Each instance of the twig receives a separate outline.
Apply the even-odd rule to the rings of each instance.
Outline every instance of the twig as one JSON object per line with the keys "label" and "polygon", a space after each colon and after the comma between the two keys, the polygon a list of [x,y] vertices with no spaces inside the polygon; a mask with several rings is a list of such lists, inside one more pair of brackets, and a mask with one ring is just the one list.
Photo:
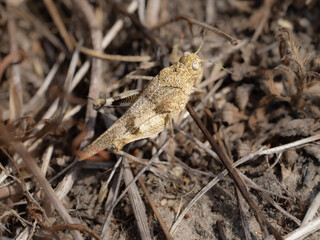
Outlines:
{"label": "twig", "polygon": [[216,225],[217,227],[217,229],[219,240],[226,240],[226,238],[223,228],[223,222],[221,221],[217,221]]}
{"label": "twig", "polygon": [[150,28],[158,23],[159,19],[159,15],[161,8],[161,1],[159,0],[150,0],[152,1],[148,1],[145,13],[146,16],[145,21],[145,25],[149,28]]}
{"label": "twig", "polygon": [[286,211],[277,203],[271,198],[268,194],[262,193],[262,197],[268,202],[275,208],[282,213],[287,217],[293,221],[299,226],[301,225],[301,221]]}
{"label": "twig", "polygon": [[[73,37],[71,37],[71,40],[74,45],[82,52],[91,56],[106,60],[117,61],[132,62],[136,62],[147,61],[151,59],[150,56],[132,56],[118,55],[106,54],[99,52],[95,51],[97,50],[87,48],[80,45],[75,41]],[[102,41],[101,46],[102,44],[102,49],[105,49],[117,35],[117,34],[121,29],[123,26],[123,20],[120,19],[116,21],[116,22],[105,36]],[[136,1],[132,1],[127,10],[130,14],[136,10],[137,6]],[[83,66],[79,71],[80,73],[80,70],[85,71],[81,69],[84,67],[87,68],[90,62],[86,61],[83,65]]]}
{"label": "twig", "polygon": [[[111,188],[109,191],[108,197],[106,202],[105,205],[105,213],[110,213],[105,215],[107,215],[107,217],[104,223],[103,228],[101,232],[101,236],[102,236],[104,240],[106,240],[110,239],[109,228],[110,223],[113,210],[114,203],[116,200],[119,193],[120,185],[123,175],[124,167],[122,166],[121,165],[119,173],[117,174],[113,180],[113,183]],[[120,157],[121,159],[124,157]]]}
{"label": "twig", "polygon": [[45,150],[45,151],[41,159],[42,164],[41,166],[41,170],[44,176],[46,176],[47,170],[49,166],[50,160],[52,156],[53,151],[54,147],[52,142]]}
{"label": "twig", "polygon": [[[320,134],[313,136],[287,144],[277,147],[270,149],[262,149],[250,154],[249,155],[242,158],[232,164],[232,167],[236,167],[254,158],[259,156],[271,154],[278,153],[285,151],[292,148],[299,147],[303,146],[305,144],[316,141],[320,139]],[[223,170],[218,176],[213,179],[202,189],[197,194],[189,203],[185,208],[171,228],[169,233],[173,234],[176,230],[179,224],[182,220],[184,216],[198,200],[226,175],[228,174],[228,170]]]}
{"label": "twig", "polygon": [[238,45],[238,41],[237,39],[232,37],[224,32],[218,29],[207,24],[194,19],[186,15],[180,15],[176,17],[158,25],[153,28],[154,29],[159,28],[170,23],[175,22],[181,20],[185,20],[190,23],[203,27],[203,28],[213,32],[222,37],[228,41],[233,45],[235,46]]}
{"label": "twig", "polygon": [[70,53],[73,49],[73,46],[68,33],[64,24],[59,13],[57,8],[52,0],[43,0],[51,16],[61,35]]}
{"label": "twig", "polygon": [[36,221],[34,221],[32,227],[31,231],[30,232],[27,240],[31,240],[35,232],[38,222]]}
{"label": "twig", "polygon": [[49,178],[49,183],[52,183],[53,182],[60,177],[70,170],[72,168],[78,164],[81,164],[76,160],[75,160],[67,166],[53,177],[50,180]]}
{"label": "twig", "polygon": [[183,168],[188,172],[189,172],[196,175],[203,175],[212,177],[216,177],[216,175],[210,172],[207,172],[199,170],[192,168],[185,163],[174,155],[169,149],[165,149],[166,154],[168,154],[176,163],[173,163],[176,165],[177,163]]}
{"label": "twig", "polygon": [[253,210],[257,220],[258,221],[263,232],[266,237],[269,234],[265,228],[265,224],[267,226],[274,237],[278,240],[283,238],[277,230],[269,223],[256,204],[249,195],[247,190],[243,182],[236,171],[232,166],[230,162],[225,155],[221,149],[216,143],[212,136],[203,124],[188,102],[186,106],[190,114],[197,124],[208,140],[213,149],[217,154],[221,160],[223,164],[227,169],[230,176],[234,181],[239,190],[250,206]]}
{"label": "twig", "polygon": [[39,105],[37,103],[41,102],[44,96],[45,96],[45,92],[47,91],[49,86],[56,75],[57,72],[61,64],[64,60],[65,59],[65,55],[64,53],[60,53],[58,57],[57,61],[53,66],[48,74],[44,80],[42,84],[37,91],[33,96],[29,102],[25,105],[25,112],[27,113],[33,110],[33,114],[38,114],[36,113],[40,110],[39,109],[35,109],[35,106]]}
{"label": "twig", "polygon": [[286,240],[299,240],[303,239],[312,233],[319,230],[320,228],[320,217],[316,219],[307,223],[307,224],[302,226],[290,233],[283,238]]}
{"label": "twig", "polygon": [[[85,0],[73,0],[74,4],[80,8],[84,15],[88,23],[90,30],[93,47],[95,51],[101,53],[102,50],[101,46],[102,38],[102,33],[100,29],[99,25],[95,17],[94,12],[91,5]],[[91,78],[89,90],[89,94],[88,95],[94,98],[98,98],[99,92],[99,87],[102,80],[102,63],[100,59],[93,59],[92,61]],[[96,120],[97,112],[93,110],[92,106],[88,103],[86,110],[86,115],[85,122],[88,128],[87,140],[81,143],[81,147],[86,146],[91,138],[93,137],[94,133],[94,127]]]}
{"label": "twig", "polygon": [[[95,51],[100,53],[102,49],[101,50],[102,33],[95,18],[94,13],[92,8],[86,0],[80,0],[78,1],[74,1],[74,4],[78,6],[84,14],[90,27],[91,35],[93,46]],[[98,87],[102,79],[102,64],[101,60],[97,59],[93,59],[92,61],[91,78],[89,91],[89,95],[95,98],[98,98],[99,91]],[[86,111],[86,117],[85,122],[88,128],[87,139],[81,143],[81,148],[88,144],[89,139],[93,137],[94,133],[94,127],[96,119],[97,112],[93,110],[92,106],[88,103]],[[63,184],[61,181],[57,189],[58,192],[66,194],[69,192],[82,166],[83,165],[76,165],[76,167],[70,170],[63,180],[63,182],[67,182],[70,184]],[[71,81],[67,92],[71,92],[75,86]]]}
{"label": "twig", "polygon": [[[102,41],[102,45],[103,49],[105,49],[117,35],[119,31],[123,28],[124,24],[124,20],[122,19],[118,19],[113,25],[108,32],[104,37]],[[130,13],[132,13],[137,9],[138,5],[137,1],[135,0],[133,0],[129,5],[126,10]]]}
{"label": "twig", "polygon": [[143,25],[145,22],[145,2],[147,1],[143,0],[138,0],[138,15],[139,19]]}
{"label": "twig", "polygon": [[[145,184],[144,183],[143,179],[140,177],[139,176],[138,181],[147,198],[151,207],[155,214],[165,235],[168,240],[173,240],[172,236],[171,236],[167,227],[157,208]],[[137,174],[137,169],[136,172]]]}
{"label": "twig", "polygon": [[[0,81],[1,81],[3,74],[6,68],[11,64],[16,64],[21,63],[24,59],[25,56],[23,52],[24,51],[18,50],[15,52],[13,52],[8,55],[2,59],[2,61],[0,63]],[[17,62],[16,60],[18,56],[20,58]]]}
{"label": "twig", "polygon": [[[158,151],[151,159],[148,164],[148,165],[143,167],[140,171],[131,182],[120,195],[116,201],[114,203],[111,208],[112,209],[116,206],[127,192],[130,187],[130,184],[135,183],[138,179],[153,163],[164,150],[164,148],[165,148],[169,145],[170,141],[169,139]],[[111,213],[112,212],[108,213],[111,214]]]}
{"label": "twig", "polygon": [[[117,35],[123,26],[123,20],[119,19],[121,20],[117,20],[115,24],[113,25],[109,31],[105,36],[102,41],[102,48],[105,49]],[[77,85],[87,72],[89,69],[90,65],[90,62],[91,61],[87,60],[86,61],[81,67],[77,73],[74,78],[73,84],[76,85]],[[136,8],[136,1],[132,1],[132,2],[128,7],[128,12],[132,13]],[[72,90],[74,87],[76,86],[72,86]]]}
{"label": "twig", "polygon": [[[0,194],[0,200],[13,197],[13,196],[18,195],[24,192],[23,191],[23,190],[19,184],[10,184],[12,183],[5,185],[1,185]],[[28,191],[33,188],[34,188],[34,184],[31,182],[26,182],[26,190],[28,190]]]}
{"label": "twig", "polygon": [[224,51],[222,52],[218,55],[210,59],[207,59],[211,62],[218,62],[227,56],[234,52],[239,51],[237,50],[241,49],[246,46],[249,42],[249,40],[247,39],[242,39],[236,46],[232,46]]}
{"label": "twig", "polygon": [[104,60],[116,61],[131,62],[141,62],[148,61],[152,58],[149,56],[137,56],[121,55],[117,55],[101,53],[95,50],[81,46],[82,45],[77,44],[75,40],[72,40],[72,41],[76,48],[77,48],[83,53],[96,58]]}
{"label": "twig", "polygon": [[206,22],[211,23],[213,23],[216,18],[217,12],[217,8],[215,2],[215,0],[207,0],[206,15]]}
{"label": "twig", "polygon": [[[23,145],[21,142],[12,142],[12,146],[17,154],[25,161],[25,166],[32,172],[38,183],[42,188],[44,192],[59,214],[65,222],[73,224],[73,220],[66,209],[61,201],[56,194],[47,180],[43,175],[40,169],[35,162],[33,158]],[[2,138],[9,142],[13,139],[6,129],[6,128],[1,122],[0,126]],[[78,231],[72,231],[71,233],[75,239],[83,239]]]}
{"label": "twig", "polygon": [[[20,66],[15,64],[12,68],[10,82],[10,89],[9,108],[10,120],[13,121],[18,119],[22,117],[23,115],[23,102],[22,93],[23,95],[21,83]],[[8,1],[7,8],[9,14],[8,15],[8,32],[10,43],[10,52],[13,53],[17,52],[18,50],[17,36],[16,35],[17,33],[15,20],[12,13],[11,12],[11,6],[9,2]]]}
{"label": "twig", "polygon": [[60,230],[66,230],[64,229],[73,230],[77,230],[82,232],[86,232],[92,236],[93,237],[99,240],[102,240],[98,234],[95,231],[84,225],[78,224],[57,224],[53,226],[47,226],[42,223],[35,213],[36,209],[31,208],[31,210],[29,210],[33,216],[32,216],[38,223],[41,228],[47,231],[52,232],[56,232]]}
{"label": "twig", "polygon": [[[10,174],[4,167],[0,162],[0,168],[7,176],[11,178],[18,183],[20,187],[26,195],[26,197],[30,203],[31,203],[40,207],[39,203],[35,200],[33,195],[29,192],[30,186],[30,184],[27,185],[29,185],[29,189],[28,187],[21,174],[21,173],[17,167],[14,161],[8,153],[3,149],[1,149],[8,157],[15,166],[20,178],[20,179]],[[12,195],[14,195],[13,193]]]}
{"label": "twig", "polygon": [[62,52],[64,52],[66,51],[65,47],[61,41],[47,28],[45,24],[43,24],[41,20],[37,18],[29,12],[26,12],[21,9],[23,8],[14,7],[16,6],[11,6],[11,8],[14,13],[22,18],[27,22],[31,22],[37,30],[37,33],[47,38],[49,42],[50,42],[57,48]]}
{"label": "twig", "polygon": [[161,49],[163,54],[164,54],[168,53],[168,49],[164,44],[162,40],[153,33],[152,32],[152,31],[145,27],[135,15],[130,13],[124,8],[119,4],[112,0],[113,1],[109,1],[115,8],[117,10],[123,14],[129,17],[132,22],[151,42],[155,47],[157,51],[157,47],[160,46]]}
{"label": "twig", "polygon": [[31,228],[32,227],[25,227],[24,230],[21,231],[16,237],[16,239],[27,239],[29,235]]}
{"label": "twig", "polygon": [[213,159],[219,163],[221,163],[221,162],[217,154],[208,147],[198,139],[190,134],[186,132],[179,129],[178,131],[184,135],[188,138],[190,139],[196,144],[207,152]]}
{"label": "twig", "polygon": [[236,188],[236,195],[239,208],[240,217],[241,219],[241,223],[244,233],[246,240],[252,240],[249,225],[246,216],[243,210],[243,202],[244,200],[239,190],[239,189]]}
{"label": "twig", "polygon": [[[248,186],[256,190],[266,193],[274,195],[280,198],[287,199],[289,198],[283,196],[283,195],[276,194],[275,192],[269,191],[258,186],[258,185],[245,175],[243,173],[239,172],[239,175],[240,173],[242,179],[245,181]],[[193,141],[200,147],[204,149],[210,156],[216,160],[218,159],[218,158],[217,154],[210,149],[204,144],[199,140],[186,132],[182,131],[183,130],[178,130],[179,132],[183,134],[187,137]],[[182,165],[182,167],[192,172],[197,174],[201,174],[213,177],[217,177],[213,175],[215,174],[198,171],[196,173],[195,169],[189,169],[189,167],[174,156],[170,155],[166,150],[167,153]]]}
{"label": "twig", "polygon": [[275,2],[275,0],[265,0],[264,3],[264,5],[257,11],[260,11],[263,16],[260,20],[260,21],[257,28],[252,37],[251,41],[255,42],[257,40],[261,33],[266,23],[270,16],[272,6]]}
{"label": "twig", "polygon": [[[58,186],[56,186],[55,191],[55,193],[59,199],[64,199],[62,198],[66,197],[73,185],[73,184],[77,178],[82,166],[82,164],[78,164],[69,171],[63,179],[63,180],[59,182]],[[51,204],[50,206],[50,202],[45,202],[44,204],[44,208],[47,214],[51,214],[52,210]],[[74,161],[72,164],[69,165],[73,166],[74,165]]]}
{"label": "twig", "polygon": [[120,157],[117,161],[115,165],[114,165],[112,170],[106,182],[104,182],[100,189],[98,197],[98,203],[100,204],[104,201],[106,194],[108,190],[108,186],[112,179],[117,169],[120,165],[122,160],[122,157]]}
{"label": "twig", "polygon": [[246,182],[247,186],[254,189],[266,194],[273,195],[281,199],[285,199],[288,200],[289,198],[290,197],[286,197],[281,194],[276,193],[276,192],[264,189],[259,186],[253,181],[244,174],[243,173],[239,171],[239,173],[242,179]]}
{"label": "twig", "polygon": [[194,185],[191,190],[190,190],[186,193],[181,196],[180,197],[178,208],[176,215],[176,217],[179,216],[181,209],[183,209],[183,202],[184,198],[185,198],[190,195],[193,194],[194,191],[197,186],[197,184],[194,184]]}
{"label": "twig", "polygon": [[134,183],[132,183],[133,177],[133,175],[129,164],[125,157],[124,159],[124,172],[123,176],[126,186],[130,185],[128,192],[132,207],[138,227],[141,239],[143,240],[147,240],[151,239],[151,236],[148,225],[148,220],[146,214],[146,209],[144,204],[139,193],[138,186]]}
{"label": "twig", "polygon": [[301,224],[301,226],[307,225],[306,224],[310,221],[311,221],[316,214],[320,206],[320,192],[318,192],[318,193],[314,199],[307,212],[305,215],[305,216]]}

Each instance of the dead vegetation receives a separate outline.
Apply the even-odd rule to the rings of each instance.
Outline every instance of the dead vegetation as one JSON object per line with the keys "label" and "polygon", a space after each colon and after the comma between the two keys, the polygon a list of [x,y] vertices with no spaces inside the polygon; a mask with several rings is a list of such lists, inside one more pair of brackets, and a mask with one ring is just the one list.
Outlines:
{"label": "dead vegetation", "polygon": [[[300,0],[288,1],[239,1],[235,0],[171,1],[99,1],[77,0],[54,1],[0,0],[1,25],[0,100],[0,200],[0,237],[4,239],[204,239],[320,239],[320,218],[319,214],[320,196],[320,155],[318,146],[320,137],[319,110],[320,91],[319,84],[319,24],[320,6],[317,1]],[[109,97],[124,91],[143,88],[149,81],[129,75],[154,76],[185,51],[195,52],[201,44],[204,29],[204,43],[198,55],[205,60],[203,77],[185,110],[174,118],[175,139],[170,141],[170,131],[164,131],[157,136],[130,144],[123,149],[140,159],[148,160],[148,166],[140,166],[108,153],[95,157],[97,161],[77,162],[77,152],[108,128],[126,109],[102,108],[99,113],[93,109],[93,99]],[[212,32],[212,25],[238,39],[238,45],[231,45],[236,41],[222,33]]]}

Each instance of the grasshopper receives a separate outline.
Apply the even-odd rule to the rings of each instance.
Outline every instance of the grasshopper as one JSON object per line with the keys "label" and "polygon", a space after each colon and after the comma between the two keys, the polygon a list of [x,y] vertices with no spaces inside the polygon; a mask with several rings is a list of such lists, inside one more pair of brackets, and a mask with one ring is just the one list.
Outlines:
{"label": "grasshopper", "polygon": [[178,113],[184,109],[193,88],[194,84],[200,80],[202,73],[202,61],[197,54],[199,50],[195,53],[185,52],[178,62],[168,67],[163,69],[155,76],[141,93],[136,97],[134,97],[131,107],[108,129],[81,152],[79,160],[83,160],[92,156],[104,150],[121,155],[121,150],[123,146],[131,142],[153,136],[164,130],[169,122],[171,123],[173,117]]}

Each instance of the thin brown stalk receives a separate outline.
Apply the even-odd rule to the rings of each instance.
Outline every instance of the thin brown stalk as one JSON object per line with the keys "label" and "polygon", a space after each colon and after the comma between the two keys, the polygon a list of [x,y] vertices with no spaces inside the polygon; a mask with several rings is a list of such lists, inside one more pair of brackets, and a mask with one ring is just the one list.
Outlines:
{"label": "thin brown stalk", "polygon": [[[0,63],[0,81],[1,81],[3,74],[7,67],[11,65],[9,64],[16,64],[21,63],[24,59],[24,55],[23,51],[19,50],[15,51],[17,52],[13,52],[8,55],[2,59],[2,61]],[[17,62],[16,60],[18,56],[19,58],[19,60]]]}
{"label": "thin brown stalk", "polygon": [[277,230],[269,223],[256,204],[249,195],[249,194],[242,180],[236,171],[232,166],[229,160],[215,141],[212,136],[206,128],[189,103],[187,103],[187,109],[194,120],[206,137],[214,151],[215,151],[228,171],[229,174],[245,199],[253,210],[257,220],[258,221],[263,232],[266,237],[268,233],[265,227],[266,225],[274,237],[278,240],[282,240],[283,238]]}
{"label": "thin brown stalk", "polygon": [[68,33],[60,15],[59,12],[54,3],[52,0],[43,0],[50,14],[62,37],[70,53],[73,49],[73,46]]}
{"label": "thin brown stalk", "polygon": [[273,5],[276,1],[274,0],[265,0],[264,3],[264,5],[257,12],[262,14],[262,16],[257,27],[253,36],[251,40],[254,42],[257,40],[262,32],[263,28],[264,28],[267,21],[270,17],[271,11],[271,9]]}
{"label": "thin brown stalk", "polygon": [[[101,44],[102,40],[102,32],[98,23],[95,17],[94,12],[91,5],[85,0],[73,0],[73,3],[80,8],[84,15],[88,23],[90,30],[93,47],[95,51],[100,53],[102,52],[102,48]],[[99,98],[99,87],[102,80],[102,63],[100,59],[93,59],[92,61],[91,78],[89,90],[89,96],[93,98]],[[86,110],[86,115],[85,122],[88,128],[88,132],[86,140],[82,142],[81,147],[86,146],[91,138],[93,137],[94,133],[94,128],[96,120],[97,113],[92,107],[89,101]]]}
{"label": "thin brown stalk", "polygon": [[[22,117],[23,113],[23,102],[22,93],[23,95],[21,81],[20,66],[18,65],[14,65],[11,70],[10,85],[10,97],[9,101],[10,119],[12,121],[16,120]],[[12,13],[11,12],[11,6],[8,2],[7,8],[8,12],[8,32],[10,43],[10,52],[13,53],[17,52],[18,50],[17,32],[15,18],[14,18]]]}
{"label": "thin brown stalk", "polygon": [[146,213],[146,209],[139,192],[137,185],[134,183],[132,183],[133,177],[134,179],[128,160],[125,159],[124,163],[124,171],[123,178],[126,185],[127,187],[130,183],[131,186],[128,191],[129,196],[134,214],[136,219],[140,235],[141,240],[147,240],[151,239],[151,236],[148,225],[148,221]]}
{"label": "thin brown stalk", "polygon": [[318,192],[318,193],[314,199],[307,212],[306,213],[304,218],[301,224],[303,226],[307,224],[308,222],[312,220],[317,213],[320,207],[320,192]]}
{"label": "thin brown stalk", "polygon": [[216,226],[217,226],[217,230],[219,238],[219,240],[226,240],[226,238],[223,227],[223,222],[221,221],[217,221]]}
{"label": "thin brown stalk", "polygon": [[130,19],[135,25],[150,41],[155,47],[156,49],[159,46],[164,54],[168,53],[168,49],[164,44],[162,40],[157,36],[149,29],[145,27],[135,15],[130,13],[124,8],[119,4],[112,0],[110,2],[115,9],[121,13],[129,17]]}
{"label": "thin brown stalk", "polygon": [[53,226],[47,226],[43,224],[37,216],[36,213],[37,208],[32,208],[28,210],[31,212],[33,218],[34,218],[41,228],[47,231],[51,232],[55,232],[67,229],[70,230],[75,230],[83,232],[86,232],[93,237],[99,240],[103,240],[102,239],[98,234],[88,227],[84,225],[78,224],[57,224]]}
{"label": "thin brown stalk", "polygon": [[[150,205],[156,216],[165,235],[168,240],[173,240],[172,236],[171,236],[169,231],[167,227],[157,208],[149,192],[149,191],[144,183],[143,179],[141,177],[137,179],[148,200]],[[137,173],[137,171],[134,172]]]}
{"label": "thin brown stalk", "polygon": [[168,24],[174,22],[181,20],[184,20],[192,24],[194,24],[202,27],[207,30],[211,31],[222,37],[228,41],[233,45],[235,46],[238,45],[238,41],[237,39],[218,29],[203,22],[201,22],[190,17],[186,15],[180,15],[176,17],[158,25],[153,28],[154,29],[156,29]]}
{"label": "thin brown stalk", "polygon": [[[284,152],[285,151],[293,148],[302,147],[306,144],[316,141],[320,140],[320,134],[313,136],[296,141],[280,146],[269,149],[261,149],[242,158],[233,163],[232,166],[234,168],[250,160],[260,156],[267,155]],[[170,230],[170,233],[173,234],[176,230],[179,224],[182,220],[184,216],[200,198],[214,186],[224,177],[228,174],[228,170],[223,170],[218,176],[213,179],[202,189],[197,194],[188,204],[182,212],[177,218]]]}
{"label": "thin brown stalk", "polygon": [[298,228],[284,237],[285,240],[301,240],[306,238],[306,237],[314,232],[318,231],[320,228],[320,217],[317,218]]}
{"label": "thin brown stalk", "polygon": [[[110,225],[112,213],[113,211],[114,203],[116,200],[119,194],[120,185],[122,178],[123,180],[123,175],[124,167],[122,166],[121,165],[120,170],[113,180],[113,182],[111,188],[110,187],[108,197],[105,204],[105,213],[108,213],[101,232],[101,236],[102,236],[104,240],[106,240],[110,239],[111,234],[110,231]],[[122,158],[122,156],[120,159],[121,162]]]}
{"label": "thin brown stalk", "polygon": [[78,44],[73,40],[74,45],[83,53],[96,58],[104,60],[116,61],[131,62],[141,62],[148,61],[152,58],[149,56],[138,56],[120,55],[116,55],[101,53],[95,50],[88,48],[82,46]]}
{"label": "thin brown stalk", "polygon": [[11,9],[14,14],[24,19],[24,21],[29,22],[31,22],[36,29],[37,29],[37,33],[45,37],[57,48],[61,51],[64,52],[66,51],[65,47],[61,41],[52,33],[42,21],[33,15],[29,12],[23,10],[23,8],[16,7],[14,6],[10,6]]}
{"label": "thin brown stalk", "polygon": [[[117,199],[113,204],[111,208],[110,207],[111,211],[120,201],[123,197],[128,191],[131,185],[137,181],[139,177],[141,177],[144,172],[151,167],[151,166],[155,161],[158,157],[164,150],[169,144],[170,141],[167,141],[158,151],[157,153],[153,155],[153,156],[150,160],[147,166],[144,166],[140,171],[134,178],[129,185],[126,186],[126,187]],[[108,213],[111,214],[112,212]]]}
{"label": "thin brown stalk", "polygon": [[161,1],[162,0],[151,0],[149,1],[148,1],[145,13],[146,16],[145,21],[146,26],[150,28],[151,27],[157,24],[159,20],[159,16],[161,8],[160,9]]}
{"label": "thin brown stalk", "polygon": [[[73,224],[73,220],[64,206],[62,202],[58,197],[47,180],[43,175],[35,160],[23,145],[21,142],[12,142],[11,146],[13,147],[15,151],[24,161],[25,165],[32,174],[36,178],[37,182],[42,188],[47,197],[53,205],[63,220],[68,223]],[[6,139],[6,142],[10,142],[13,138],[8,132],[5,126],[1,122],[0,127],[2,139]],[[75,239],[83,239],[78,231],[72,231],[71,233]]]}
{"label": "thin brown stalk", "polygon": [[243,204],[244,200],[239,190],[236,187],[236,195],[239,209],[241,221],[241,223],[244,233],[246,240],[252,240],[250,232],[250,230],[246,215],[245,214],[243,208]]}

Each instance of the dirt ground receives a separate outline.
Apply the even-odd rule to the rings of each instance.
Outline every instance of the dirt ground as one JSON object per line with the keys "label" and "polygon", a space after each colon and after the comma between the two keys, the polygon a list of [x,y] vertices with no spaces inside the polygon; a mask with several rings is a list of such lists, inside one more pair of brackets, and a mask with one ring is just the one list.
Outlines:
{"label": "dirt ground", "polygon": [[[0,168],[0,239],[238,239],[320,239],[320,152],[318,147],[320,136],[320,84],[320,2],[315,0],[257,1],[221,0],[182,1],[154,0],[142,1],[64,0],[55,1],[0,0]],[[210,144],[210,139],[203,134],[188,107],[173,117],[173,136],[168,123],[166,129],[157,135],[127,144],[122,150],[150,164],[146,167],[115,154],[102,152],[86,161],[78,161],[82,156],[80,151],[100,135],[128,109],[123,103],[138,101],[140,91],[128,91],[144,89],[149,80],[143,76],[156,76],[160,70],[176,63],[185,52],[198,53],[204,71],[196,82],[188,101],[222,151],[218,156]],[[169,74],[179,90],[188,88],[183,81],[190,77],[178,67]],[[121,135],[122,128],[137,134],[142,128],[133,129],[138,121],[135,114],[130,121],[118,123],[115,134]],[[152,103],[157,114],[170,113],[164,99],[152,98]],[[107,108],[103,99],[117,96],[127,91],[123,100],[116,100]],[[233,175],[227,172],[221,154],[234,163]],[[132,179],[140,172],[141,176],[138,181]],[[225,34],[218,34],[212,27],[217,28]]]}

